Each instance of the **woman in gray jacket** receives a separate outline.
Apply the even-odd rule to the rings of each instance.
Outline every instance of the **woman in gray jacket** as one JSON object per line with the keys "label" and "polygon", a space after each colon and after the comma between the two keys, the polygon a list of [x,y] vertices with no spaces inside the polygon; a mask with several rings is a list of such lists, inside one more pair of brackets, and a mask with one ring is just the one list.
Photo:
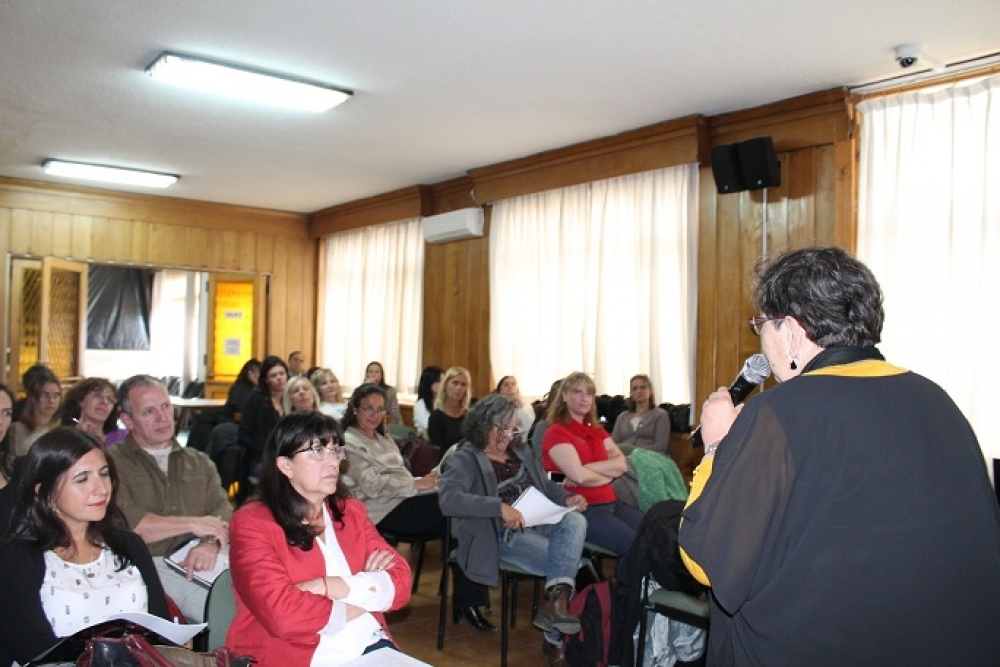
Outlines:
{"label": "woman in gray jacket", "polygon": [[[549,662],[562,653],[562,634],[576,634],[581,629],[578,618],[569,613],[567,605],[572,594],[586,533],[586,521],[580,512],[587,508],[583,496],[569,494],[562,486],[548,479],[530,448],[520,443],[516,403],[498,394],[491,394],[480,400],[469,412],[465,421],[466,438],[445,459],[439,486],[439,502],[443,515],[459,519],[457,564],[472,581],[492,586],[498,583],[498,562],[500,558],[536,575],[545,577],[546,599],[533,620],[534,625],[547,633],[543,648]],[[580,510],[565,513],[556,524],[525,526],[524,516],[513,506],[518,497],[532,486],[556,504]]]}

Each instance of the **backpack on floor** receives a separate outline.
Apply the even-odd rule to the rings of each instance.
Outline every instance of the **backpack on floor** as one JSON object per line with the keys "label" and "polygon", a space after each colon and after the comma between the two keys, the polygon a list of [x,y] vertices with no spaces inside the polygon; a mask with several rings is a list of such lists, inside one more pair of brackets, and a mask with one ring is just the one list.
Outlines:
{"label": "backpack on floor", "polygon": [[607,667],[611,637],[612,615],[612,599],[611,582],[606,580],[590,585],[578,592],[569,603],[569,611],[580,619],[581,633],[565,637],[565,647],[566,659],[572,667]]}

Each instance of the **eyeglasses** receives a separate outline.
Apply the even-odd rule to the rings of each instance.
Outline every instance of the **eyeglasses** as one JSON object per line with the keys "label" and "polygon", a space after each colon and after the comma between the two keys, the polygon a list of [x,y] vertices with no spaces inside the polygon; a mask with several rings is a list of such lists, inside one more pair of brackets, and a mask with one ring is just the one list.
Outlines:
{"label": "eyeglasses", "polygon": [[113,395],[107,395],[95,392],[91,394],[91,396],[108,404],[113,405],[116,403],[116,397]]}
{"label": "eyeglasses", "polygon": [[383,406],[374,407],[376,406],[365,405],[367,406],[359,406],[358,409],[359,412],[363,412],[367,414],[385,414],[387,409]]}
{"label": "eyeglasses", "polygon": [[346,459],[348,454],[346,447],[338,445],[335,437],[328,435],[314,438],[308,446],[292,453],[289,457],[290,458],[302,453],[308,452],[311,459],[317,461],[324,461],[332,457],[339,461]]}
{"label": "eyeglasses", "polygon": [[784,316],[771,317],[762,315],[749,318],[749,324],[754,334],[760,337],[761,333],[761,329],[764,324],[769,321],[784,321]]}
{"label": "eyeglasses", "polygon": [[515,439],[521,436],[522,432],[521,428],[507,429],[502,429],[499,427],[497,427],[497,432],[501,437]]}

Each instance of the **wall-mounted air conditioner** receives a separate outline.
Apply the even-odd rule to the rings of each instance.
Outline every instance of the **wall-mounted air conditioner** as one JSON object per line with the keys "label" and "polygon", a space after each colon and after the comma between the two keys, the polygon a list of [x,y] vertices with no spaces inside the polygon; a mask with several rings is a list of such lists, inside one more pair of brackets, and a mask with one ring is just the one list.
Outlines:
{"label": "wall-mounted air conditioner", "polygon": [[484,214],[482,208],[474,207],[422,218],[422,229],[424,238],[427,243],[440,243],[483,236],[484,230]]}

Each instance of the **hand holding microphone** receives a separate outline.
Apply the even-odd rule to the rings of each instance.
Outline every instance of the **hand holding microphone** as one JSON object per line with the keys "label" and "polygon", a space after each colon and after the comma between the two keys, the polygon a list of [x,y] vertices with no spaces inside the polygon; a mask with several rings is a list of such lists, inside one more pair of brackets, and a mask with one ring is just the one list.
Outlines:
{"label": "hand holding microphone", "polygon": [[[721,421],[725,426],[721,428],[715,427],[710,431],[709,436],[718,436],[713,438],[709,442],[717,441],[726,434],[736,416],[735,407],[744,401],[754,389],[770,375],[771,370],[765,355],[757,353],[747,359],[740,373],[728,389],[723,387],[711,394],[703,407],[701,415],[701,423],[691,434],[689,439],[694,447],[704,446],[704,440],[701,431],[701,424],[710,423],[714,426]],[[724,404],[718,406],[718,410],[724,410],[725,414],[709,414],[709,419],[706,419],[706,414],[713,402],[725,397],[727,393],[731,403],[720,401]]]}

